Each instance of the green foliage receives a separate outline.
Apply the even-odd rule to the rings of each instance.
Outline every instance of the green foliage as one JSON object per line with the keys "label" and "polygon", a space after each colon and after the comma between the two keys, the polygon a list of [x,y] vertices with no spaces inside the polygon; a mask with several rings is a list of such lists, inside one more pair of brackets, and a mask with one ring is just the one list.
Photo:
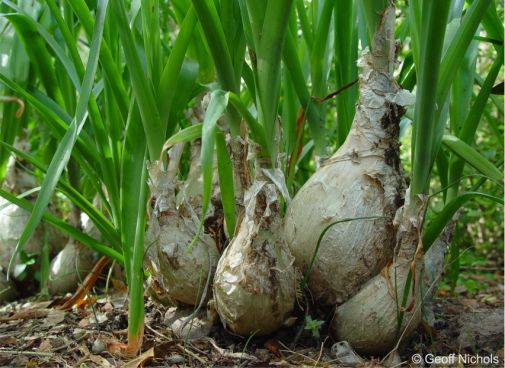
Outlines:
{"label": "green foliage", "polygon": [[307,315],[305,319],[305,324],[304,328],[305,330],[309,330],[314,338],[319,339],[320,337],[320,330],[323,325],[324,325],[324,321],[315,319],[313,320],[311,316]]}

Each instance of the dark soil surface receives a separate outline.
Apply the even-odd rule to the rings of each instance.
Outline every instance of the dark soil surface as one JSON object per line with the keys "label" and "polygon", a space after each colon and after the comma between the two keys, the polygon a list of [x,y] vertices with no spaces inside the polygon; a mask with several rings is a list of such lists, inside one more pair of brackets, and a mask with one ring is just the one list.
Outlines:
{"label": "dark soil surface", "polygon": [[[83,305],[64,311],[57,308],[63,301],[56,299],[43,301],[32,299],[20,300],[0,307],[0,367],[215,367],[224,366],[247,367],[285,367],[296,366],[319,367],[377,367],[466,366],[502,367],[504,358],[503,311],[503,278],[500,273],[493,284],[489,285],[485,292],[469,295],[464,293],[446,294],[440,292],[433,302],[422,326],[394,352],[385,359],[357,356],[352,352],[337,359],[332,349],[334,342],[326,335],[325,324],[320,329],[321,337],[315,338],[312,331],[302,329],[303,314],[294,325],[268,337],[245,339],[233,336],[225,331],[219,323],[203,328],[196,327],[191,332],[192,339],[178,337],[172,323],[177,317],[177,313],[188,315],[191,311],[177,311],[161,306],[146,297],[145,334],[140,358],[131,359],[111,352],[118,343],[126,341],[127,328],[126,291],[120,285],[106,295],[99,289],[79,302]],[[440,364],[414,363],[415,354],[421,354],[427,361],[431,357],[448,357],[452,354],[474,357],[499,359],[500,363],[487,365],[481,359],[477,364],[451,363]]]}

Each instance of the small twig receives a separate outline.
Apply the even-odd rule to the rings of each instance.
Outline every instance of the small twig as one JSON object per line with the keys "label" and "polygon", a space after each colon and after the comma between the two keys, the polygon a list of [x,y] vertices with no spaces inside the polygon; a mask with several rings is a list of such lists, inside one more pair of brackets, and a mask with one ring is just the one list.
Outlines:
{"label": "small twig", "polygon": [[49,312],[49,309],[36,309],[30,311],[17,313],[9,317],[0,318],[0,322],[5,322],[23,319],[42,318],[48,317],[47,316]]}
{"label": "small twig", "polygon": [[182,350],[185,353],[191,356],[200,362],[200,363],[205,364],[205,361],[197,355],[184,347],[183,345],[179,344],[175,345]]}
{"label": "small twig", "polygon": [[309,304],[307,298],[305,294],[303,294],[305,301],[305,313],[304,318],[302,324],[298,330],[293,341],[291,345],[292,350],[293,349],[295,348],[297,343],[301,336],[305,327],[305,322],[307,318],[309,311]]}
{"label": "small twig", "polygon": [[259,361],[257,360],[259,359],[254,356],[242,352],[238,353],[226,351],[226,349],[220,348],[215,342],[212,338],[207,337],[206,340],[209,341],[212,346],[217,350],[220,355],[231,358],[244,360]]}
{"label": "small twig", "polygon": [[309,360],[313,362],[317,362],[314,359],[295,351],[291,349],[280,341],[278,343],[286,349],[281,349],[278,351],[282,352],[291,353],[291,354],[299,356],[305,359]]}
{"label": "small twig", "polygon": [[402,367],[403,366],[408,363],[408,361],[405,361],[401,362],[391,367],[392,368]]}
{"label": "small twig", "polygon": [[40,356],[51,357],[55,355],[54,353],[44,352],[21,351],[13,350],[9,350],[1,348],[0,349],[0,353],[14,354],[23,355]]}
{"label": "small twig", "polygon": [[75,343],[76,344],[88,337],[88,335],[86,332],[85,334],[74,341],[70,341],[70,342],[54,348],[51,350],[54,352],[58,352],[56,351],[62,350],[66,348],[70,347],[70,345]]}
{"label": "small twig", "polygon": [[164,338],[162,339],[170,340],[170,338],[168,336],[164,335],[161,333],[155,330],[151,327],[149,325],[145,324],[145,327],[153,333],[159,337]]}
{"label": "small twig", "polygon": [[209,352],[205,352],[199,349],[190,342],[187,345],[191,346],[191,348],[202,355],[207,355],[208,353]]}
{"label": "small twig", "polygon": [[324,102],[338,95],[338,94],[351,87],[358,82],[359,79],[357,79],[347,84],[333,92],[329,94],[323,98],[317,97],[311,97],[319,103]]}
{"label": "small twig", "polygon": [[323,342],[322,342],[320,351],[318,357],[314,366],[314,367],[318,367],[317,366],[322,356],[324,345],[327,340],[329,337],[328,335]]}

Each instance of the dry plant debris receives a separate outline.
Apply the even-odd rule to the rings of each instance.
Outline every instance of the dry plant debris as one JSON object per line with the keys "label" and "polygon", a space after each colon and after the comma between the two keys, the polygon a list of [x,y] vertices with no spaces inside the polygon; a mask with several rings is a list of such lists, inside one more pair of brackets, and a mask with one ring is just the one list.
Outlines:
{"label": "dry plant debris", "polygon": [[[219,323],[215,324],[208,335],[190,340],[176,335],[166,318],[167,309],[146,299],[145,336],[141,355],[131,360],[114,354],[108,351],[116,344],[125,342],[127,323],[126,295],[124,289],[106,296],[88,295],[81,304],[82,308],[75,307],[66,311],[56,309],[62,300],[38,301],[33,299],[13,302],[0,307],[0,367],[208,367],[224,366],[245,367],[290,367],[294,366],[311,367],[373,367],[392,366],[393,359],[387,362],[359,357],[350,360],[336,359],[334,342],[324,336],[317,342],[306,330],[295,348],[290,347],[294,336],[300,327],[300,323],[267,337],[247,340],[235,337],[223,330]],[[487,298],[483,295],[472,298],[465,295],[454,297],[439,295],[433,302],[435,326],[429,331],[434,332],[432,337],[420,327],[413,336],[400,350],[400,355],[394,358],[404,366],[411,366],[410,358],[413,354],[430,352],[442,355],[458,352],[465,352],[473,354],[497,354],[503,358],[503,334],[494,327],[503,325],[503,278],[499,278],[487,291],[498,298]],[[476,349],[469,341],[481,341]],[[86,302],[90,297],[92,302]]]}

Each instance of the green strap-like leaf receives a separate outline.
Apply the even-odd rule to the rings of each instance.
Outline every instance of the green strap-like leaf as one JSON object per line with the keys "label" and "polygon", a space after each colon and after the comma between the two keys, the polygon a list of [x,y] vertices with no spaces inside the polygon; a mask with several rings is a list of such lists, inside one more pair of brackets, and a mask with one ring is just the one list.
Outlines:
{"label": "green strap-like leaf", "polygon": [[[104,76],[107,80],[114,94],[115,100],[121,113],[128,111],[128,95],[126,92],[121,76],[120,63],[113,59],[111,49],[107,43],[107,40],[103,39],[100,52],[100,63],[104,71]],[[92,37],[94,24],[94,18],[89,9],[85,0],[67,0],[66,2],[73,10],[83,27],[83,30],[87,33],[88,39]]]}
{"label": "green strap-like leaf", "polygon": [[[257,35],[255,34],[256,30],[253,26],[253,37],[259,39],[256,52],[257,60],[257,84],[256,88],[257,100],[256,106],[258,111],[258,121],[264,127],[267,144],[269,148],[268,152],[271,156],[273,162],[275,162],[276,147],[275,146],[275,129],[278,105],[278,101],[280,88],[280,71],[282,52],[285,37],[288,27],[288,22],[293,0],[278,0],[267,2],[262,27]],[[248,1],[248,7],[250,2],[258,0]]]}
{"label": "green strap-like leaf", "polygon": [[[494,83],[497,77],[503,63],[503,52],[499,52],[480,91],[465,120],[461,125],[461,129],[457,131],[457,136],[464,142],[470,145],[472,144],[479,124]],[[464,161],[456,158],[451,160],[448,173],[449,175],[449,183],[458,180],[462,175],[464,167]],[[456,185],[448,189],[448,200],[455,198],[458,192],[459,186]],[[473,79],[470,85],[473,86]]]}
{"label": "green strap-like leaf", "polygon": [[490,162],[475,149],[455,136],[449,135],[444,135],[442,141],[445,146],[480,172],[497,182],[502,182],[503,178],[503,173]]}
{"label": "green strap-like leaf", "polygon": [[158,158],[165,138],[165,131],[166,127],[161,124],[160,116],[156,102],[153,87],[147,79],[143,69],[137,46],[134,41],[133,32],[130,28],[126,15],[125,6],[123,0],[112,0],[112,7],[118,23],[120,37],[131,78],[132,89],[138,104],[144,128],[150,158],[154,160]]}
{"label": "green strap-like leaf", "polygon": [[[124,264],[124,260],[123,255],[110,247],[99,242],[95,239],[83,233],[57,217],[47,212],[43,212],[42,219],[60,231],[92,249],[115,260],[121,264]],[[26,199],[19,198],[8,192],[0,188],[0,196],[14,204],[29,211],[33,211],[34,205]]]}
{"label": "green strap-like leaf", "polygon": [[201,162],[203,178],[202,207],[202,214],[199,227],[194,238],[188,247],[189,252],[198,239],[202,229],[207,211],[210,203],[212,191],[213,167],[216,125],[218,120],[223,114],[228,104],[228,98],[229,94],[221,90],[216,90],[212,92],[209,104],[205,114],[202,131],[202,139],[201,154],[200,158]]}
{"label": "green strap-like leaf", "polygon": [[181,130],[175,134],[170,137],[165,143],[163,149],[164,151],[168,149],[172,146],[178,143],[184,143],[189,142],[202,136],[202,131],[203,123],[198,123],[186,128]]}
{"label": "green strap-like leaf", "polygon": [[248,126],[251,131],[252,136],[261,146],[264,152],[268,152],[268,149],[265,136],[265,132],[262,127],[258,122],[252,115],[242,101],[239,96],[234,93],[230,92],[229,95],[229,101],[235,108],[246,122]]}
{"label": "green strap-like leaf", "polygon": [[44,41],[33,24],[28,17],[17,14],[11,14],[9,15],[4,15],[12,24],[22,42],[25,49],[47,93],[51,98],[62,104],[62,99],[61,92],[58,87],[55,71],[53,67],[52,59],[47,49]]}
{"label": "green strap-like leaf", "polygon": [[315,102],[311,98],[303,72],[299,57],[297,52],[294,37],[288,30],[285,40],[283,50],[283,57],[282,57],[284,65],[288,71],[300,103],[305,113],[312,136],[319,151],[323,150],[324,134],[324,126]]}
{"label": "green strap-like leaf", "polygon": [[427,1],[422,4],[423,8],[420,29],[418,49],[414,54],[416,59],[420,58],[416,62],[418,82],[417,87],[414,124],[413,128],[412,143],[413,148],[412,179],[410,194],[413,204],[417,195],[426,192],[428,180],[431,172],[432,157],[438,149],[435,145],[437,130],[435,115],[436,109],[436,94],[440,70],[440,62],[442,54],[443,44],[450,3],[445,1]]}
{"label": "green strap-like leaf", "polygon": [[436,99],[438,106],[442,106],[448,93],[455,74],[463,61],[465,53],[491,1],[492,0],[475,0],[471,6],[467,9],[457,32],[443,57],[440,68],[439,86],[436,95]]}
{"label": "green strap-like leaf", "polygon": [[[30,27],[32,32],[36,30],[46,43],[50,46],[64,66],[67,73],[76,88],[79,88],[79,78],[72,62],[65,54],[65,52],[53,37],[38,23],[31,18],[23,14],[16,13],[14,14],[5,14],[4,17],[8,19],[13,23],[18,24],[18,27]],[[18,7],[13,4],[13,8],[20,12],[19,6]],[[33,49],[33,44],[30,43],[29,47]],[[36,57],[41,57],[37,53]]]}
{"label": "green strap-like leaf", "polygon": [[204,32],[205,37],[214,61],[215,66],[221,84],[224,89],[235,92],[239,91],[239,86],[234,76],[235,74],[231,57],[227,44],[223,28],[221,23],[213,0],[193,0],[192,2],[197,15]]}
{"label": "green strap-like leaf", "polygon": [[140,330],[144,323],[143,314],[143,273],[142,264],[144,256],[144,249],[143,238],[145,230],[145,218],[147,195],[146,141],[144,136],[138,107],[134,105],[131,111],[129,120],[127,125],[121,165],[121,232],[123,252],[125,257],[125,265],[129,289],[129,319],[128,331],[129,341],[134,341],[134,338]]}
{"label": "green strap-like leaf", "polygon": [[166,64],[162,73],[158,88],[159,92],[159,99],[158,104],[162,123],[166,123],[171,110],[173,100],[177,89],[173,87],[176,83],[180,73],[186,51],[189,45],[197,20],[195,12],[193,7],[190,7],[182,24]]}
{"label": "green strap-like leaf", "polygon": [[502,205],[504,204],[503,199],[485,193],[477,192],[465,192],[446,204],[440,213],[438,213],[436,217],[432,219],[424,231],[423,240],[423,247],[426,252],[438,237],[457,211],[459,209],[469,200],[473,198],[480,197],[486,198]]}
{"label": "green strap-like leaf", "polygon": [[[90,202],[80,193],[64,180],[60,179],[56,189],[65,195],[70,201],[84,212],[97,227],[106,240],[118,249],[120,248],[120,240],[117,232],[110,221]],[[47,168],[39,161],[34,157],[4,142],[0,141],[0,144],[11,152],[28,162],[43,173],[47,173]]]}
{"label": "green strap-like leaf", "polygon": [[24,245],[28,242],[40,221],[53,193],[62,172],[66,166],[70,158],[72,150],[79,134],[84,125],[87,115],[86,109],[93,85],[97,66],[105,16],[108,0],[100,0],[98,6],[98,12],[85,75],[80,93],[75,116],[66,133],[60,143],[50,164],[46,175],[42,184],[42,188],[37,199],[32,212],[22,233],[9,262],[8,273],[17,254],[23,249]]}

